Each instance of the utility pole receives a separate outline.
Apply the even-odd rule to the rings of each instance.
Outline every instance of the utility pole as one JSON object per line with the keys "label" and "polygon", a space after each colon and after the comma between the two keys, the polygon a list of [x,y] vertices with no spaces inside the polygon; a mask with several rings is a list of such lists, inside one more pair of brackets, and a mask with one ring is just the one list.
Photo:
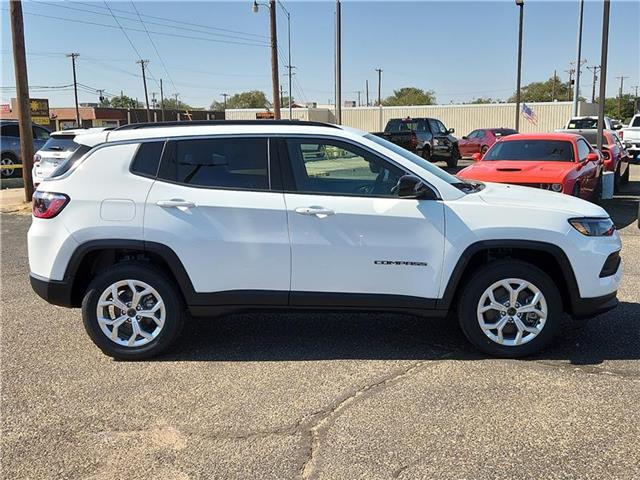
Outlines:
{"label": "utility pole", "polygon": [[163,90],[163,81],[164,80],[160,79],[160,97],[161,117],[161,121],[165,121],[164,99]]}
{"label": "utility pole", "polygon": [[100,104],[104,99],[104,89],[97,89],[98,97]]}
{"label": "utility pole", "polygon": [[223,98],[223,103],[224,107],[223,107],[226,112],[227,104],[227,97],[230,95],[226,93],[222,93],[221,95]]}
{"label": "utility pole", "polygon": [[150,111],[146,80],[145,67],[149,62],[149,60],[143,60],[141,59],[136,61],[136,63],[141,65],[142,74],[146,105],[147,122],[150,122]]}
{"label": "utility pole", "polygon": [[382,125],[382,113],[381,92],[381,79],[382,69],[378,68],[374,70],[378,72],[378,95],[379,117],[379,129],[381,132],[383,128]]}
{"label": "utility pole", "polygon": [[587,69],[592,71],[593,72],[593,76],[592,91],[591,103],[595,103],[595,99],[596,83],[598,79],[597,75],[600,68],[600,66],[596,65],[591,67],[587,66]]}
{"label": "utility pole", "polygon": [[33,193],[32,168],[34,153],[33,149],[31,117],[26,58],[25,51],[23,17],[21,0],[10,0],[10,14],[13,50],[17,102],[20,138],[22,173],[26,202],[31,202]]}
{"label": "utility pole", "polygon": [[342,96],[341,87],[341,5],[340,0],[336,0],[336,26],[335,65],[335,91],[336,113],[336,121],[339,126],[341,123]]}
{"label": "utility pole", "polygon": [[583,16],[584,0],[579,0],[578,30],[577,37],[576,69],[576,77],[575,86],[573,94],[573,116],[578,116],[578,104],[580,85],[581,61],[582,30],[583,24]]}
{"label": "utility pole", "polygon": [[66,57],[70,57],[72,60],[73,79],[74,89],[75,104],[76,118],[76,124],[79,128],[82,126],[81,121],[79,110],[78,102],[77,85],[76,71],[76,67],[75,58],[79,57],[79,53],[71,53],[66,55]]}
{"label": "utility pole", "polygon": [[368,78],[366,81],[366,95],[365,99],[366,101],[366,105],[367,107],[370,106],[369,97],[369,87]]}
{"label": "utility pole", "polygon": [[602,151],[603,141],[604,115],[606,92],[606,80],[607,68],[608,46],[609,28],[610,6],[610,0],[604,0],[603,13],[603,20],[601,40],[601,59],[600,63],[601,73],[598,112],[598,123],[597,146],[598,150]]}
{"label": "utility pole", "polygon": [[572,90],[573,76],[575,72],[575,70],[572,66],[569,70],[565,70],[565,72],[569,74],[569,88],[568,95],[569,95],[568,99],[571,99],[572,97]]}
{"label": "utility pole", "polygon": [[156,92],[152,92],[151,94],[152,98],[151,105],[152,105],[152,109],[156,110],[156,98],[155,98],[157,94]]}
{"label": "utility pole", "polygon": [[557,74],[557,70],[554,70],[552,85],[552,100],[554,103],[555,99],[556,87]]}
{"label": "utility pole", "polygon": [[283,86],[281,84],[280,87],[280,103],[282,107],[284,104]]}
{"label": "utility pole", "polygon": [[361,93],[362,93],[361,91],[357,91],[358,101],[357,101],[358,103],[357,104],[359,108],[361,105]]}
{"label": "utility pole", "polygon": [[517,66],[517,78],[516,101],[515,124],[515,130],[519,131],[520,110],[521,92],[521,82],[522,60],[523,27],[524,0],[515,0],[516,5],[519,7],[519,36],[518,43]]}
{"label": "utility pole", "polygon": [[177,93],[174,93],[176,109],[177,111],[179,108],[179,93],[175,92]]}
{"label": "utility pole", "polygon": [[277,47],[277,36],[276,13],[276,0],[269,0],[270,29],[271,45],[271,56],[272,78],[273,110],[274,108],[274,119],[278,120],[281,119],[279,92],[278,56]]}
{"label": "utility pole", "polygon": [[616,79],[620,79],[620,85],[618,98],[617,107],[618,119],[622,118],[621,117],[621,106],[623,94],[623,87],[624,79],[629,78],[628,76],[618,76],[620,77],[615,77]]}

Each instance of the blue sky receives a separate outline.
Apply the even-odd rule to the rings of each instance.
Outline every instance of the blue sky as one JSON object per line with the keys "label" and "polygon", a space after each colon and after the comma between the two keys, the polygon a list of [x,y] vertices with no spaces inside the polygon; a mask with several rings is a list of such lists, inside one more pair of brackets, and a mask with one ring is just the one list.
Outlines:
{"label": "blue sky", "polygon": [[[459,102],[482,96],[505,98],[514,92],[517,39],[517,8],[513,1],[472,1],[372,2],[343,0],[343,99],[357,99],[357,90],[364,91],[367,78],[372,99],[377,93],[377,67],[383,68],[382,95],[390,95],[393,90],[407,85],[434,90],[439,103]],[[230,2],[136,1],[135,6],[145,22],[142,26],[130,1],[109,2],[110,7],[142,57],[150,60],[149,91],[160,92],[154,79],[164,78],[165,95],[178,91],[182,100],[194,106],[207,106],[223,92],[231,94],[250,89],[260,89],[271,95],[268,11],[263,6],[258,14],[252,13],[250,0]],[[79,83],[114,94],[122,91],[143,101],[143,89],[135,51],[103,2],[46,0],[24,1],[25,27],[30,86],[58,86],[72,83],[70,60],[63,54],[74,51],[81,54],[77,64]],[[325,103],[333,97],[334,67],[334,1],[281,1],[291,13],[293,65],[297,67],[293,92],[297,100]],[[550,78],[555,68],[563,79],[571,61],[575,58],[578,1],[526,0],[522,83]],[[610,25],[608,95],[616,94],[619,83],[615,76],[625,75],[625,92],[640,83],[640,1],[612,0]],[[602,0],[585,1],[583,55],[590,65],[599,63],[602,10]],[[2,56],[1,87],[14,87],[14,77],[7,0],[3,0],[1,13]],[[52,106],[72,106],[74,93],[70,90],[34,91],[32,97],[49,97]],[[280,75],[286,91],[286,20],[279,9]],[[583,69],[582,94],[590,98],[591,73]],[[96,101],[97,95],[85,89],[78,94],[81,102]],[[1,88],[2,104],[13,96],[11,89]],[[160,54],[160,60],[143,28],[147,28]],[[93,24],[71,22],[49,17],[59,17]]]}

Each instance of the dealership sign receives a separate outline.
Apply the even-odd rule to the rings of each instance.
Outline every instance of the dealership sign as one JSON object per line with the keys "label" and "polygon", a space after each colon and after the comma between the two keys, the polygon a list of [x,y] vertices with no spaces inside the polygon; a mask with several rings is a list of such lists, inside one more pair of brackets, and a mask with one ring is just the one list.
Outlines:
{"label": "dealership sign", "polygon": [[[30,110],[32,122],[37,124],[48,125],[50,122],[50,116],[49,103],[48,99],[37,99],[31,98],[29,101],[30,106]],[[17,99],[11,99],[12,110],[15,111],[17,110]]]}

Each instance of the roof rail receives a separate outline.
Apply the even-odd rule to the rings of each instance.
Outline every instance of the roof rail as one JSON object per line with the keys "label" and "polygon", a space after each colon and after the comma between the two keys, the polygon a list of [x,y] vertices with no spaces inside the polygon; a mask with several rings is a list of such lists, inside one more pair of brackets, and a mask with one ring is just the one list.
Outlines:
{"label": "roof rail", "polygon": [[334,128],[340,128],[339,126],[328,123],[311,121],[289,120],[275,120],[266,119],[262,120],[206,120],[184,121],[147,122],[145,123],[133,123],[120,126],[114,129],[114,131],[142,129],[149,128],[155,128],[179,126],[183,127],[192,126],[238,125],[289,125],[312,126],[318,126]]}

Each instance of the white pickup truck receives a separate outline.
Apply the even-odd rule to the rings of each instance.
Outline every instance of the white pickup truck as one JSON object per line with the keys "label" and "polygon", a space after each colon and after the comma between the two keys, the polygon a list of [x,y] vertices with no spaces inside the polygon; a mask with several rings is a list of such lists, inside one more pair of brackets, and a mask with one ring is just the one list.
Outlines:
{"label": "white pickup truck", "polygon": [[629,123],[628,127],[623,128],[619,133],[619,135],[631,157],[637,160],[640,156],[640,114],[635,114],[632,118]]}

